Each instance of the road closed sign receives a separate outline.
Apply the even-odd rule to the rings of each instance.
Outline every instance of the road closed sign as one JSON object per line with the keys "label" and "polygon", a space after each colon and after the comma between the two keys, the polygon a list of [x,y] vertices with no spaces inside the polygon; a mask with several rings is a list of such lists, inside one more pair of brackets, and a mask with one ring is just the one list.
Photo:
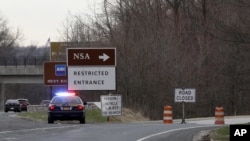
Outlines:
{"label": "road closed sign", "polygon": [[122,113],[122,102],[121,104],[122,100],[121,95],[105,95],[101,96],[101,102],[102,116],[120,116]]}
{"label": "road closed sign", "polygon": [[175,102],[188,102],[186,103],[191,102],[195,102],[196,98],[195,100],[196,90],[194,89],[190,89],[176,88],[175,91]]}

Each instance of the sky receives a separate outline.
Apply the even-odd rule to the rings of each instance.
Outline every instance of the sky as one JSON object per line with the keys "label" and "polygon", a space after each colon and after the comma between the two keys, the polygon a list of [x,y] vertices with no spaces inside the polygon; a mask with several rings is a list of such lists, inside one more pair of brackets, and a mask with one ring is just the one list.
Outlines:
{"label": "sky", "polygon": [[103,0],[0,0],[0,16],[5,18],[8,22],[8,25],[14,33],[18,28],[22,34],[22,38],[19,44],[23,46],[34,45],[41,46],[45,45],[49,38],[51,42],[57,42],[60,38],[59,30],[62,29],[63,22],[64,22],[69,14],[70,13],[74,15],[92,15],[96,12],[101,12],[101,4]]}

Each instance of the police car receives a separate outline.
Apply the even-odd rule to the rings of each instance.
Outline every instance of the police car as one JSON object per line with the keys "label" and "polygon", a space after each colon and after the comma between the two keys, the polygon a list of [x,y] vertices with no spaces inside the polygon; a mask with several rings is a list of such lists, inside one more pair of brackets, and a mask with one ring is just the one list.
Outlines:
{"label": "police car", "polygon": [[53,121],[60,120],[76,120],[80,121],[81,124],[85,124],[85,106],[87,103],[82,101],[82,99],[74,93],[64,92],[66,93],[56,93],[56,94],[52,99],[48,107],[48,123],[51,124],[55,122]]}

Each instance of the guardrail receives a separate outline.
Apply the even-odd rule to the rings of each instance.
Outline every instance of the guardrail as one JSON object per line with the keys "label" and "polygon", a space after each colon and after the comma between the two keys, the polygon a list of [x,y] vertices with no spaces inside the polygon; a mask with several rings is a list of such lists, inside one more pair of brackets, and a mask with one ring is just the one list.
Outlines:
{"label": "guardrail", "polygon": [[43,56],[31,56],[27,57],[0,57],[0,66],[42,66],[44,61],[49,61],[49,57]]}
{"label": "guardrail", "polygon": [[29,105],[27,108],[27,112],[41,112],[48,111],[48,107],[44,105]]}
{"label": "guardrail", "polygon": [[[27,112],[44,112],[48,111],[48,107],[45,105],[29,105],[27,108]],[[85,104],[85,109],[88,110],[92,110],[99,109],[95,104],[90,102],[90,104],[89,102],[86,106]]]}

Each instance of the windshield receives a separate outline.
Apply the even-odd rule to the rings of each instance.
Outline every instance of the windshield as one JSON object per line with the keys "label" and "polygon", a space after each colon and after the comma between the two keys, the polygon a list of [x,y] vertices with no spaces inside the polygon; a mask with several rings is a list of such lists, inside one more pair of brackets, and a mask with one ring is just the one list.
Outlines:
{"label": "windshield", "polygon": [[55,97],[53,98],[51,103],[54,104],[61,104],[66,103],[70,104],[71,103],[78,104],[82,104],[82,102],[80,98],[76,96],[73,97],[69,96],[57,96],[59,97]]}
{"label": "windshield", "polygon": [[29,104],[28,100],[26,99],[18,99],[19,103],[22,104]]}
{"label": "windshield", "polygon": [[20,103],[16,100],[7,100],[6,103]]}

